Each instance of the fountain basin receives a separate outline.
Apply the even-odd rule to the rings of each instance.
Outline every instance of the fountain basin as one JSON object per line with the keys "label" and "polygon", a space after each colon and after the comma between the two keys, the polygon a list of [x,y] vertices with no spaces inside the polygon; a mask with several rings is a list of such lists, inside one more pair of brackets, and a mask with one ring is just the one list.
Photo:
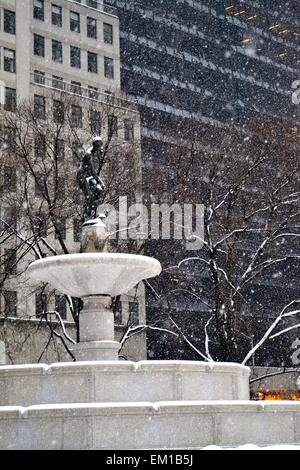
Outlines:
{"label": "fountain basin", "polygon": [[179,401],[208,400],[249,400],[249,381],[250,369],[242,365],[230,363],[211,363],[188,361],[142,361],[138,363],[123,361],[94,362],[59,363],[50,366],[44,365],[28,365],[0,367],[0,406],[29,406],[45,404],[101,403]]}
{"label": "fountain basin", "polygon": [[27,272],[31,278],[37,281],[51,284],[54,288],[66,295],[78,298],[82,298],[90,296],[102,296],[107,295],[112,297],[126,293],[136,286],[141,281],[159,275],[161,271],[161,266],[158,260],[145,256],[114,253],[82,253],[57,256],[42,259],[32,263],[29,267]]}

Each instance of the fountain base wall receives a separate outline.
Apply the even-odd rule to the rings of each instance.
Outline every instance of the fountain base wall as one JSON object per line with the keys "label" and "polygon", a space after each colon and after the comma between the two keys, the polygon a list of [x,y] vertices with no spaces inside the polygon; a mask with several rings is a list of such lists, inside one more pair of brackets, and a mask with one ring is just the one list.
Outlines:
{"label": "fountain base wall", "polygon": [[0,406],[25,406],[46,404],[75,403],[139,402],[177,401],[182,400],[249,400],[249,379],[250,369],[239,364],[194,362],[186,361],[144,361],[137,363],[123,361],[107,362],[58,363],[50,366],[42,365],[33,365],[0,367]]}
{"label": "fountain base wall", "polygon": [[31,450],[62,449],[96,449],[114,450],[123,449],[198,449],[211,445],[234,447],[251,443],[258,445],[300,444],[300,402],[249,402],[249,368],[237,364],[172,361],[146,361],[135,363],[116,361],[100,362],[83,362],[46,365],[0,367],[0,449]]}
{"label": "fountain base wall", "polygon": [[78,405],[49,405],[26,408],[16,407],[0,408],[0,449],[37,450],[84,450],[93,449],[97,450],[140,449],[200,449],[209,445],[234,447],[245,444],[254,443],[260,446],[276,444],[300,444],[300,404],[296,402],[268,402],[264,403],[250,402],[203,402],[133,403]]}

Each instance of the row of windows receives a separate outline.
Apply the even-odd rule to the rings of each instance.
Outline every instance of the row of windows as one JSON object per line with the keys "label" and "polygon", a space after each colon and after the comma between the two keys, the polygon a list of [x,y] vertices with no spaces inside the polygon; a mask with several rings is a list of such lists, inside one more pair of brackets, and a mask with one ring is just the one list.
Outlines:
{"label": "row of windows", "polygon": [[[5,249],[4,251],[3,268],[5,275],[17,275],[17,266],[18,262],[17,257],[17,249]],[[36,216],[32,218],[32,223],[38,236],[45,239],[50,233],[46,217],[42,214],[36,214]],[[79,219],[73,219],[73,240],[76,244],[81,242],[82,228],[82,221]],[[63,217],[56,219],[55,224],[60,236],[65,241],[67,237],[67,219]],[[17,222],[15,214],[9,209],[3,211],[3,219],[11,227],[12,231],[17,229]],[[55,239],[58,239],[58,233],[55,234]],[[0,226],[4,227],[3,222]],[[53,233],[53,228],[50,232]]]}
{"label": "row of windows", "polygon": [[[83,108],[78,105],[72,105],[70,108],[70,126],[76,128],[83,128]],[[45,120],[47,115],[46,104],[46,97],[39,95],[34,95],[34,108],[35,114],[38,119]],[[89,113],[89,119],[91,132],[97,135],[101,134],[102,126],[102,121],[101,114],[99,111],[91,109]],[[63,102],[58,100],[53,100],[53,119],[56,123],[61,124],[65,121],[65,107]],[[119,120],[117,116],[109,115],[108,118],[108,137],[118,136],[119,128]],[[134,141],[134,121],[131,119],[124,119],[124,141]],[[78,82],[72,82],[74,89],[74,93],[78,94],[78,90],[75,88],[81,88],[81,84]]]}
{"label": "row of windows", "polygon": [[[33,76],[35,84],[44,85],[62,91],[68,92],[94,100],[99,101],[103,96],[103,92],[99,92],[99,89],[96,87],[88,85],[88,87],[84,87],[80,82],[74,81],[69,82],[65,81],[63,77],[55,75],[50,76],[46,76],[45,73],[35,69]],[[108,90],[104,92],[107,96],[113,94]]]}
{"label": "row of windows", "polygon": [[[4,316],[9,317],[17,317],[18,303],[18,295],[17,291],[3,291],[4,303]],[[49,311],[48,297],[46,293],[40,292],[35,295],[35,314],[37,318],[39,318]],[[62,320],[67,320],[67,302],[65,296],[61,295],[55,295],[54,306],[56,312],[58,312]],[[136,302],[129,302],[129,320],[131,326],[137,326],[139,323],[139,304]],[[114,317],[115,315],[115,323],[119,325],[123,324],[122,302],[119,301],[115,310]]]}
{"label": "row of windows", "polygon": [[[4,316],[9,317],[17,317],[18,303],[18,295],[17,291],[3,291],[4,303]],[[47,298],[46,294],[40,293],[35,295],[35,306],[36,316],[40,318],[48,309]],[[59,295],[55,295],[55,309],[60,315],[63,320],[67,320],[67,306],[66,297]]]}
{"label": "row of windows", "polygon": [[[56,40],[52,40],[52,61],[62,64],[64,60],[63,57],[63,43]],[[45,57],[45,37],[34,33],[34,56]],[[81,49],[78,47],[70,46],[70,67],[81,69]],[[87,50],[87,71],[93,73],[98,74],[98,54]],[[108,57],[104,57],[104,77],[110,79],[114,79],[114,59]]]}
{"label": "row of windows", "polygon": [[[16,34],[16,13],[10,10],[4,9],[3,16],[4,19],[3,24],[4,32],[11,34]],[[51,6],[52,24],[58,27],[63,27],[63,22],[62,7],[53,3]],[[94,39],[98,39],[98,23],[96,18],[87,16],[87,37]],[[105,44],[113,44],[114,40],[113,25],[107,23],[103,23],[103,40]],[[80,33],[81,29],[80,13],[71,11],[70,14],[70,30],[76,32]],[[41,5],[35,5],[34,10],[34,18],[44,20],[44,7],[43,2],[38,1],[34,2]]]}
{"label": "row of windows", "polygon": [[[51,17],[52,25],[62,28],[63,26],[63,8],[60,6],[52,3],[51,8]],[[70,31],[77,33],[81,33],[81,16],[79,12],[74,11],[70,10]],[[97,19],[93,17],[88,16],[86,26],[87,33],[87,37],[97,39],[98,33]],[[34,6],[33,15],[35,19],[42,21],[45,19],[44,2],[43,0],[34,0]],[[105,44],[113,44],[114,40],[113,35],[113,25],[107,23],[103,23],[103,40]],[[93,3],[93,7],[97,9],[97,2],[88,2]]]}
{"label": "row of windows", "polygon": [[[16,73],[16,53],[14,49],[3,48],[3,55],[4,59],[3,68],[5,72]],[[70,45],[70,66],[73,68],[81,68],[81,49]],[[63,63],[63,52],[62,43],[54,40],[52,40],[52,60],[55,62]],[[87,54],[87,71],[93,73],[98,74],[98,54],[88,51]],[[45,57],[45,52],[44,37],[34,34],[34,54],[38,56]],[[104,77],[110,79],[114,79],[114,61],[112,58],[104,57]]]}
{"label": "row of windows", "polygon": [[[48,305],[48,296],[43,292],[36,294],[35,299],[35,305],[36,317],[40,317],[44,314],[49,310]],[[59,295],[55,295],[55,311],[58,312],[62,320],[67,320],[67,302],[65,296]]]}

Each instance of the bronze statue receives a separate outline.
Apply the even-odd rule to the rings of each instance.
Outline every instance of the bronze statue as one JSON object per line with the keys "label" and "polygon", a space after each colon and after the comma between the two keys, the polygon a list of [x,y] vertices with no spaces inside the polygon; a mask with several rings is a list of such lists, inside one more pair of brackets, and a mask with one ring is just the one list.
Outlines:
{"label": "bronze statue", "polygon": [[77,176],[77,181],[84,194],[85,199],[84,216],[85,223],[86,222],[97,218],[97,210],[102,201],[105,189],[105,185],[93,166],[93,160],[97,157],[98,161],[101,161],[103,156],[103,142],[100,136],[93,139],[93,146],[86,151],[82,160],[80,166]]}

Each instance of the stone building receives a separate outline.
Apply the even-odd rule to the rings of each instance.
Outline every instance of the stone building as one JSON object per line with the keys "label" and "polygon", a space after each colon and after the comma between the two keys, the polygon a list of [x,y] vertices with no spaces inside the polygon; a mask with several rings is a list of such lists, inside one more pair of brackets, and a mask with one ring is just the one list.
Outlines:
{"label": "stone building", "polygon": [[[61,116],[66,101],[70,100],[71,126],[74,131],[74,142],[64,146],[64,139],[60,139],[61,143],[60,151],[69,171],[76,173],[79,162],[74,159],[74,153],[78,156],[78,135],[81,143],[89,144],[92,135],[101,135],[105,143],[109,139],[120,153],[127,151],[131,145],[135,145],[135,153],[132,165],[135,169],[134,177],[138,183],[140,176],[140,123],[139,112],[130,100],[121,91],[120,70],[119,18],[115,9],[96,1],[46,0],[2,0],[0,4],[0,73],[2,110],[13,115],[19,107],[29,100],[42,121],[52,123]],[[12,362],[37,362],[49,338],[45,324],[41,324],[40,315],[46,310],[58,310],[71,334],[75,328],[65,299],[54,292],[48,299],[43,292],[38,292],[26,281],[26,275],[21,274],[31,258],[26,257],[19,261],[13,239],[1,245],[2,268],[7,275],[1,287],[0,309],[1,315],[0,339],[5,342],[8,360]],[[6,160],[2,171],[1,221],[5,224],[9,205],[9,193],[13,198],[18,190],[18,169],[13,168],[10,147],[2,144],[2,157]],[[145,308],[142,286],[137,293],[120,300],[116,321],[118,325],[126,324],[131,314],[134,324],[145,320]],[[63,239],[70,252],[79,252],[79,220],[61,217]],[[45,219],[47,240],[56,247],[57,235]],[[144,358],[145,354],[145,340],[139,344],[137,357],[129,348],[128,357]],[[50,362],[58,357],[55,350],[58,346],[54,342],[50,353],[46,352],[41,358]],[[47,136],[43,136],[42,142],[35,139],[32,152],[40,154]],[[32,187],[31,200],[39,198],[38,191]],[[2,136],[5,142],[8,129],[2,128]],[[62,348],[59,357],[66,357]],[[119,335],[124,331],[118,326]]]}

